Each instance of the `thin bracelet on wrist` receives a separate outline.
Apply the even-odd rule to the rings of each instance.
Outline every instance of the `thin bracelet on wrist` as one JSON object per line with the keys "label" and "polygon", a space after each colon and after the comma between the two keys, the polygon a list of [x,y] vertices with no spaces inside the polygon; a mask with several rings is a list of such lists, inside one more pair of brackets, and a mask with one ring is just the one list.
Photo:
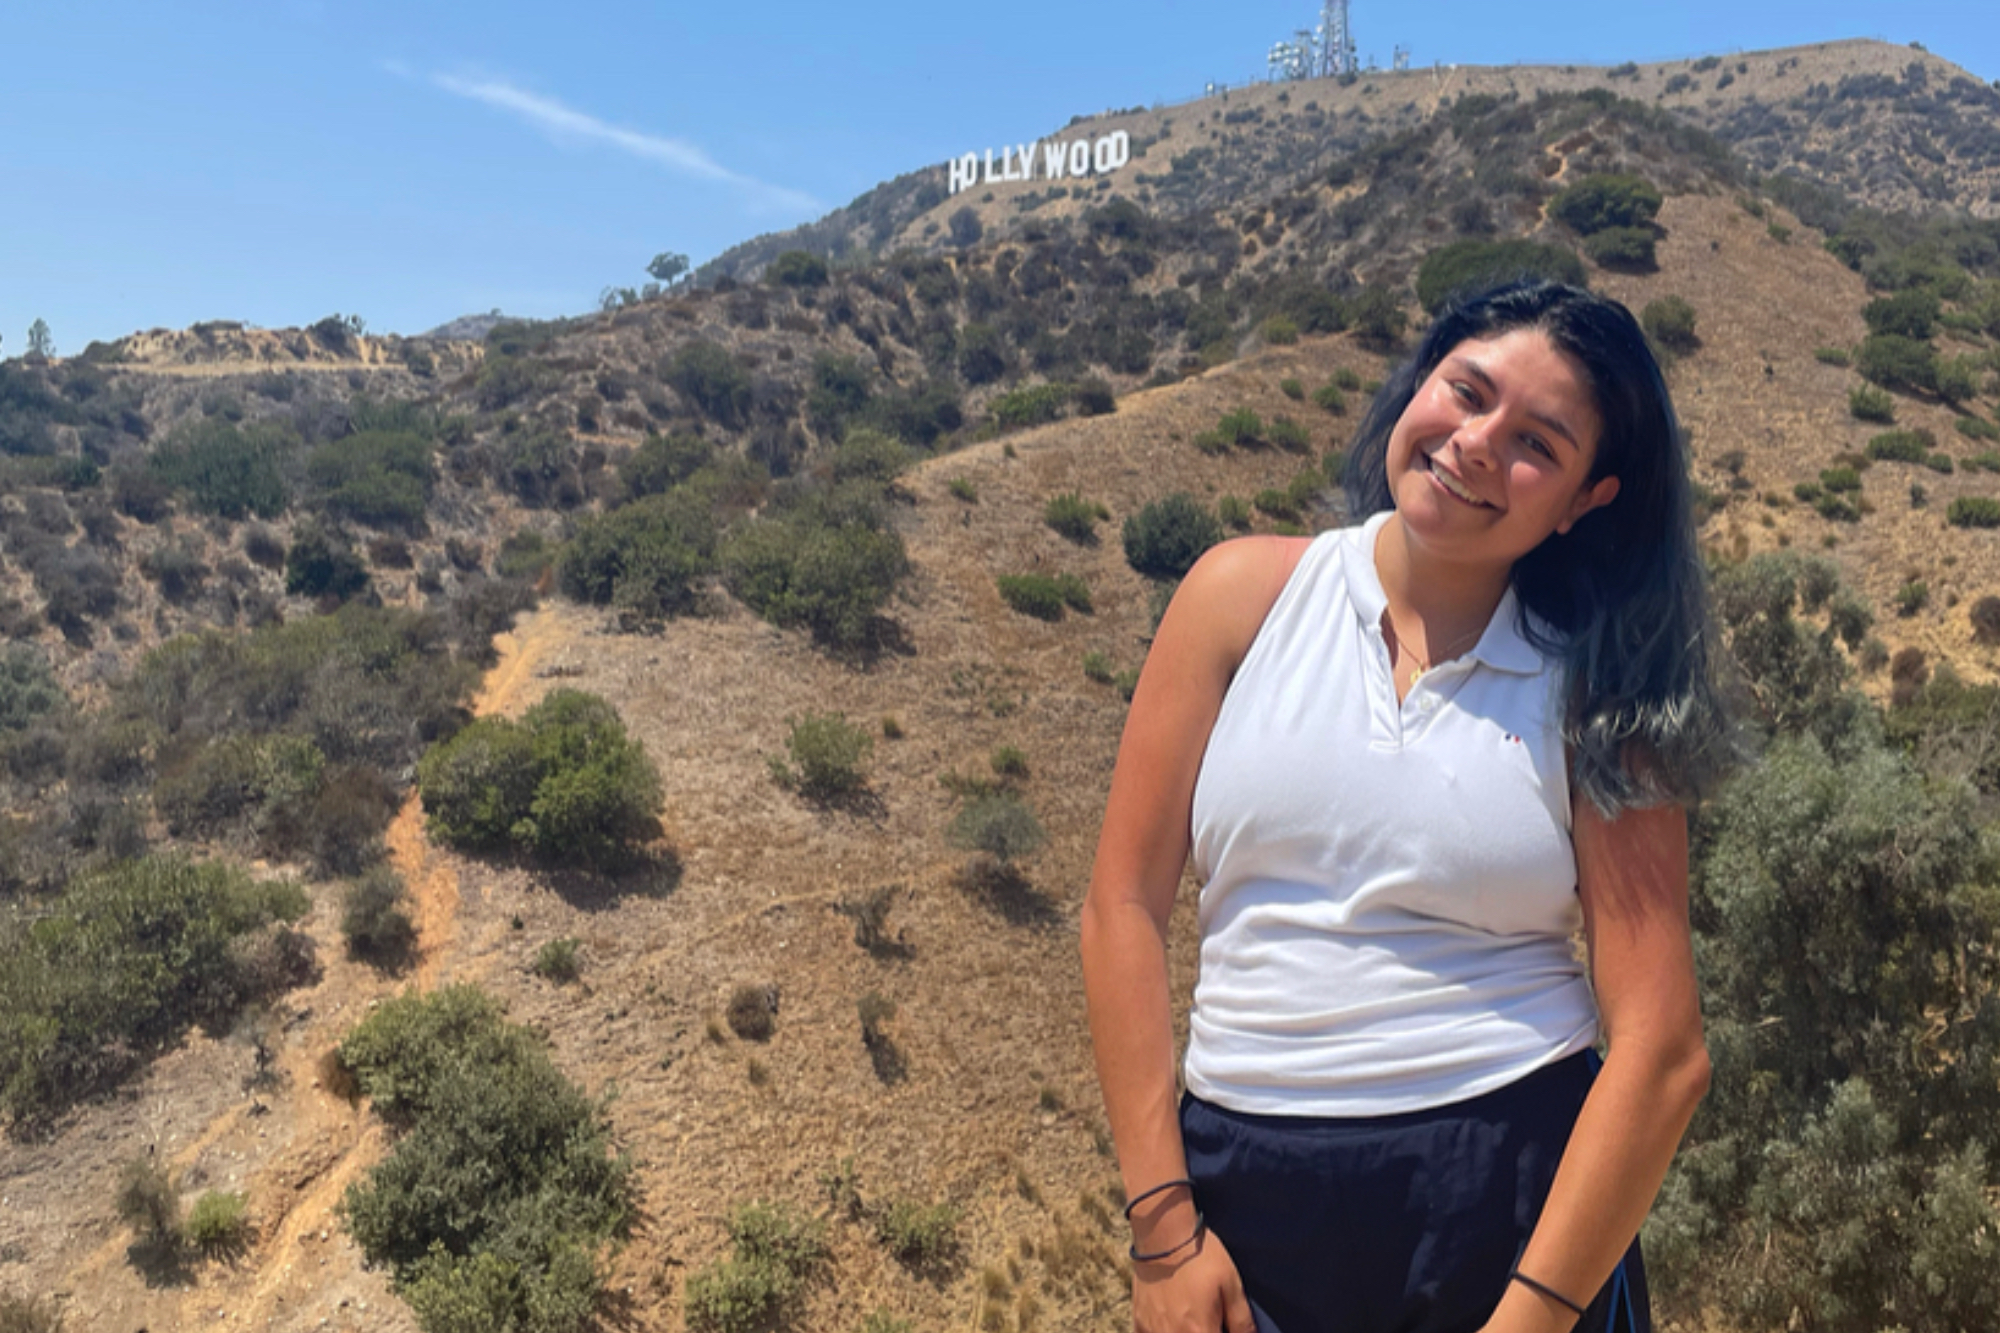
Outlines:
{"label": "thin bracelet on wrist", "polygon": [[1524,1274],[1517,1267],[1508,1274],[1509,1281],[1518,1282],[1535,1292],[1569,1309],[1580,1318],[1586,1314],[1585,1307],[1554,1289]]}
{"label": "thin bracelet on wrist", "polygon": [[1123,1216],[1129,1223],[1134,1210],[1141,1202],[1175,1187],[1186,1186],[1192,1193],[1194,1181],[1188,1178],[1179,1178],[1164,1182],[1146,1190],[1131,1198],[1124,1207]]}
{"label": "thin bracelet on wrist", "polygon": [[1197,1242],[1204,1236],[1206,1228],[1205,1219],[1197,1207],[1194,1229],[1187,1238],[1173,1246],[1154,1252],[1142,1253],[1137,1250],[1136,1243],[1128,1246],[1128,1255],[1133,1262],[1152,1262],[1167,1258]]}

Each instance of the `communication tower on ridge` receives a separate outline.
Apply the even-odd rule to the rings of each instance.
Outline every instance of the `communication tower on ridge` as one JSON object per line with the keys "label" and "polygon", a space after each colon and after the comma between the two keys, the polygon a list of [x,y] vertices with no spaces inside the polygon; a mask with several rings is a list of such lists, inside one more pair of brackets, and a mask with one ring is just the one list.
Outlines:
{"label": "communication tower on ridge", "polygon": [[1319,49],[1318,74],[1322,76],[1348,75],[1358,72],[1355,43],[1349,21],[1349,0],[1324,0],[1317,36]]}
{"label": "communication tower on ridge", "polygon": [[1407,71],[1410,67],[1410,51],[1407,46],[1399,44],[1393,48],[1392,59],[1392,71]]}

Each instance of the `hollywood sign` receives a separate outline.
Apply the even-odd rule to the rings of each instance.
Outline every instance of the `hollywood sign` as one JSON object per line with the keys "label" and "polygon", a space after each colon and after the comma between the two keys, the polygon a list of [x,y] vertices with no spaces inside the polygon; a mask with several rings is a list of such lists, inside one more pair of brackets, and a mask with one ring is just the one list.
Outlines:
{"label": "hollywood sign", "polygon": [[954,195],[975,185],[1036,180],[1052,181],[1107,173],[1125,166],[1131,158],[1129,132],[1122,130],[1097,138],[1002,147],[996,168],[995,150],[985,149],[982,175],[980,154],[972,151],[948,162],[949,193]]}

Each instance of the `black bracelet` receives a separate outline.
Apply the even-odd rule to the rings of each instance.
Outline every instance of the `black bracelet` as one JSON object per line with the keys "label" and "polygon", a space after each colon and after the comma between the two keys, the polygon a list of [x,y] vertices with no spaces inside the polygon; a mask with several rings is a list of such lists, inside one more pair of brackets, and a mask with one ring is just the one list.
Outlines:
{"label": "black bracelet", "polygon": [[1522,1273],[1517,1268],[1510,1271],[1509,1280],[1518,1282],[1535,1292],[1556,1302],[1572,1311],[1580,1318],[1586,1314],[1585,1307],[1548,1286]]}
{"label": "black bracelet", "polygon": [[1195,1225],[1191,1235],[1174,1246],[1151,1253],[1139,1253],[1135,1244],[1128,1246],[1128,1255],[1133,1262],[1151,1262],[1166,1258],[1199,1241],[1205,1233],[1205,1218],[1197,1208]]}
{"label": "black bracelet", "polygon": [[1123,1216],[1129,1223],[1133,1211],[1138,1204],[1151,1197],[1178,1186],[1186,1186],[1192,1191],[1194,1184],[1193,1179],[1181,1178],[1168,1181],[1147,1190],[1129,1200],[1123,1210]]}

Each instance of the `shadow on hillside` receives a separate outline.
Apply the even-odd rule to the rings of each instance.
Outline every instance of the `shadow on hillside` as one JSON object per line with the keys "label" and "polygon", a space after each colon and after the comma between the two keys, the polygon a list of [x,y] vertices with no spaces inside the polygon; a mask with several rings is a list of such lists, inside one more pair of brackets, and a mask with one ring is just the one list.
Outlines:
{"label": "shadow on hillside", "polygon": [[572,907],[589,912],[612,910],[629,898],[664,898],[678,889],[684,869],[678,854],[668,847],[644,848],[623,864],[595,869],[571,868],[540,868],[531,870],[536,886],[550,890]]}
{"label": "shadow on hillside", "polygon": [[153,1289],[184,1286],[193,1282],[194,1275],[186,1248],[167,1238],[146,1238],[135,1241],[127,1247],[126,1256],[129,1264],[141,1277],[147,1287]]}
{"label": "shadow on hillside", "polygon": [[1049,929],[1060,921],[1061,915],[1055,902],[1032,884],[1018,867],[981,852],[962,866],[955,876],[958,888],[999,915],[1010,925]]}

